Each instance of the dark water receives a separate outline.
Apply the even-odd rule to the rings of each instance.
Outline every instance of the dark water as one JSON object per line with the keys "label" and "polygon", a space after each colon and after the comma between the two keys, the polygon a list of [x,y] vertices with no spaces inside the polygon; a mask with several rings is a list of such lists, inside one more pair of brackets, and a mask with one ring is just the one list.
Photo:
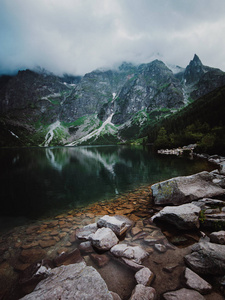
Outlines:
{"label": "dark water", "polygon": [[144,184],[150,184],[162,180],[181,175],[186,175],[198,172],[204,170],[213,170],[206,161],[197,159],[191,160],[187,158],[181,158],[174,156],[165,156],[153,154],[149,149],[121,146],[103,146],[99,147],[78,147],[44,148],[0,149],[0,194],[1,200],[0,217],[13,217],[14,220],[23,217],[33,219],[50,216],[60,212],[66,209],[71,209],[86,206],[91,203],[114,197],[119,194],[137,187]]}

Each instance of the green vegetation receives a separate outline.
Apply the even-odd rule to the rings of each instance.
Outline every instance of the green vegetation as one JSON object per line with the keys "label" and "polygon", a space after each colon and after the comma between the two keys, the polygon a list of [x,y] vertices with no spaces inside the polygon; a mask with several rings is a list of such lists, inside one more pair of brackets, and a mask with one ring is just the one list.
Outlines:
{"label": "green vegetation", "polygon": [[225,85],[204,96],[196,100],[192,103],[179,111],[168,117],[155,122],[150,125],[148,132],[148,138],[150,143],[153,143],[156,149],[163,148],[170,148],[187,145],[193,143],[197,143],[197,147],[196,151],[203,153],[216,154],[225,155]]}

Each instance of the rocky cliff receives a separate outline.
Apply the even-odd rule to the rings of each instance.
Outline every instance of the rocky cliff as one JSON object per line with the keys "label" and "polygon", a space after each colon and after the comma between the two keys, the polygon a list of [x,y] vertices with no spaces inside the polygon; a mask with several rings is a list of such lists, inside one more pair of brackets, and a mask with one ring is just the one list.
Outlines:
{"label": "rocky cliff", "polygon": [[130,63],[123,63],[119,68],[112,70],[96,70],[87,74],[82,77],[66,75],[59,77],[40,69],[36,71],[27,70],[18,72],[17,76],[1,76],[0,81],[0,120],[1,146],[23,146],[76,145],[84,143],[100,144],[114,143],[144,136],[149,124],[172,113],[186,105],[191,101],[225,84],[225,73],[220,70],[204,66],[196,54],[186,69],[177,68],[181,72],[175,73],[161,61],[157,60],[137,66]]}

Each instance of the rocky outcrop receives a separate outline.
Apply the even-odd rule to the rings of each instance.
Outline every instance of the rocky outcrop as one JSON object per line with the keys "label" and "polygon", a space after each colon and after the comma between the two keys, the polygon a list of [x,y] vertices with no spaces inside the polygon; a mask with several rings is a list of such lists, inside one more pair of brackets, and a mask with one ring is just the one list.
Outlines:
{"label": "rocky outcrop", "polygon": [[97,300],[101,299],[108,300],[113,300],[113,297],[109,291],[104,281],[98,272],[92,267],[88,266],[83,262],[79,263],[66,266],[62,266],[51,270],[51,275],[47,278],[39,283],[36,287],[34,291],[30,294],[20,299],[26,300],[41,299],[53,299],[51,300],[66,299],[70,300],[77,299]]}
{"label": "rocky outcrop", "polygon": [[151,190],[152,188],[153,197],[155,204],[160,205],[170,204],[177,205],[190,202],[194,200],[199,199],[206,197],[213,197],[224,194],[225,190],[213,182],[213,175],[208,172],[204,171],[190,176],[183,176],[174,178],[152,185]]}
{"label": "rocky outcrop", "polygon": [[152,217],[152,220],[158,220],[162,221],[167,222],[174,225],[179,229],[185,230],[192,229],[196,229],[200,227],[199,218],[199,214],[201,210],[200,208],[193,204],[184,204],[179,206],[173,207],[168,206],[164,208],[158,213]]}

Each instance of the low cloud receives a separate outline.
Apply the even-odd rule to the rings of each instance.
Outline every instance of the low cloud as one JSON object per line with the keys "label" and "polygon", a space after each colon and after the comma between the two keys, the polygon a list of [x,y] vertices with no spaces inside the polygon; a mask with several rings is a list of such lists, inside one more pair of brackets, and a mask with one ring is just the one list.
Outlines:
{"label": "low cloud", "polygon": [[7,73],[23,68],[33,68],[40,66],[57,74],[68,73],[81,75],[101,67],[111,67],[123,61],[130,61],[136,63],[148,62],[157,57],[168,63],[175,64],[185,67],[193,57],[196,52],[204,64],[225,70],[225,42],[224,38],[225,26],[225,2],[220,0],[161,0],[157,1],[147,0],[52,0],[38,0],[34,1],[26,0],[2,0],[0,16],[0,73]]}

